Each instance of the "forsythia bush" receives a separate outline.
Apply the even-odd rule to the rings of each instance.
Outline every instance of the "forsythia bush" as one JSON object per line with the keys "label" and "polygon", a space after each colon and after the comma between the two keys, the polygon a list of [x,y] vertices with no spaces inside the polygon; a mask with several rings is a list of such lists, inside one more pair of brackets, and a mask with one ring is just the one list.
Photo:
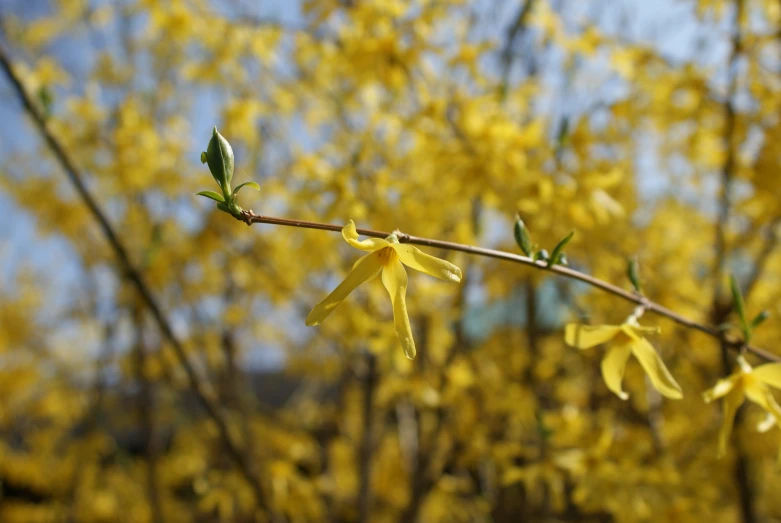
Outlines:
{"label": "forsythia bush", "polygon": [[[569,521],[781,521],[781,408],[776,400],[781,383],[781,248],[780,48],[781,4],[773,0],[684,0],[680,2],[308,0],[297,2],[41,0],[0,9],[0,49],[12,57],[3,98],[0,275],[0,522],[337,521],[408,522]],[[73,181],[58,146],[68,155],[151,294],[146,295]],[[579,273],[621,287],[624,295],[585,284]],[[519,264],[495,255],[497,250],[529,257]],[[441,241],[418,249],[408,235]],[[488,249],[449,248],[443,242]],[[361,235],[361,227],[389,233]]]}

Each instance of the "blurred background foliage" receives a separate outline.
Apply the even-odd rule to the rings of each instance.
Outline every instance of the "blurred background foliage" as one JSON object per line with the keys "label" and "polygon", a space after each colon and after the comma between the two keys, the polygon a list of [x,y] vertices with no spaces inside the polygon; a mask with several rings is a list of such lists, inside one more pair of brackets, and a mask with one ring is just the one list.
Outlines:
{"label": "blurred background foliage", "polygon": [[[479,0],[268,0],[0,0],[0,38],[53,133],[70,153],[159,301],[260,483],[261,500],[219,438],[218,428],[196,402],[182,367],[118,264],[108,244],[3,77],[0,88],[0,520],[9,522],[346,521],[472,522],[495,521],[781,521],[778,430],[757,434],[758,408],[743,408],[728,456],[715,459],[720,407],[704,404],[700,393],[729,371],[716,340],[648,315],[643,323],[663,328],[653,341],[684,390],[683,401],[662,401],[635,362],[627,368],[625,403],[607,390],[600,375],[601,350],[580,352],[563,344],[563,322],[619,323],[633,311],[628,303],[527,267],[428,249],[460,266],[466,278],[459,286],[411,274],[408,303],[419,355],[408,362],[395,337],[387,295],[378,281],[361,287],[320,327],[306,329],[303,317],[350,269],[358,255],[333,233],[259,225],[248,228],[192,194],[214,183],[199,159],[216,124],[236,151],[236,183],[254,179],[262,191],[244,191],[239,202],[257,213],[387,230],[519,252],[512,235],[513,215],[520,210],[536,241],[549,249],[572,228],[578,231],[566,250],[572,267],[627,287],[626,258],[637,254],[647,296],[689,317],[713,325],[731,320],[724,274],[734,272],[744,287],[749,315],[768,309],[778,318],[781,272],[776,236],[781,214],[781,4],[776,0]],[[755,343],[777,353],[781,326],[772,319],[756,333]]]}

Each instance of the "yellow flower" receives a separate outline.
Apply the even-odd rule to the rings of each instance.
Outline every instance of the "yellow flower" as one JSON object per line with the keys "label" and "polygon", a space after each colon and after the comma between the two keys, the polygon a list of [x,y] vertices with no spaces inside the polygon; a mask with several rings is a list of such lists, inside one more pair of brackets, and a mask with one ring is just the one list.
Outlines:
{"label": "yellow flower", "polygon": [[681,388],[672,376],[653,347],[642,335],[648,333],[658,333],[660,329],[653,327],[642,327],[631,317],[627,322],[619,326],[603,325],[594,326],[574,324],[568,324],[565,328],[565,343],[579,349],[587,349],[612,340],[613,344],[602,361],[601,368],[603,377],[608,389],[624,400],[628,399],[628,394],[622,390],[621,384],[629,356],[634,355],[649,377],[653,386],[663,395],[672,399],[682,399]]}
{"label": "yellow flower", "polygon": [[[771,363],[752,368],[741,355],[737,359],[739,364],[738,371],[723,379],[719,380],[713,388],[703,392],[704,401],[708,403],[716,399],[724,398],[723,419],[719,435],[719,456],[724,456],[728,444],[736,412],[746,398],[758,405],[768,413],[768,419],[759,424],[758,429],[763,432],[769,429],[774,424],[781,426],[781,408],[775,399],[769,386],[781,389],[781,363]],[[766,424],[767,420],[773,420],[771,425]]]}
{"label": "yellow flower", "polygon": [[428,255],[411,245],[399,243],[397,237],[393,234],[385,239],[370,238],[359,242],[354,222],[350,220],[342,230],[343,238],[353,247],[370,253],[357,260],[352,270],[341,284],[330,294],[313,308],[306,319],[306,326],[318,325],[359,285],[381,274],[383,283],[390,295],[393,308],[395,328],[407,357],[411,359],[415,358],[416,350],[408,317],[405,299],[408,280],[403,264],[409,267],[446,281],[461,282],[462,274],[458,267],[444,260]]}

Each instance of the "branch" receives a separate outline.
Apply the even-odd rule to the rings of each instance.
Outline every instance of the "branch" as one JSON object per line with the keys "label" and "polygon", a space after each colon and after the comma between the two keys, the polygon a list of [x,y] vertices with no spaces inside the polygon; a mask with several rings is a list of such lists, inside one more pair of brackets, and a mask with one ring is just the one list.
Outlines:
{"label": "branch", "polygon": [[44,117],[14,71],[9,56],[4,47],[0,43],[0,65],[27,112],[74,187],[96,221],[115,253],[125,276],[138,292],[144,304],[150,311],[163,336],[171,345],[188,378],[189,384],[197,399],[217,427],[224,446],[251,486],[260,506],[266,506],[263,488],[252,467],[229,432],[227,417],[218,404],[213,401],[202,383],[181,342],[175,335],[172,327],[138,269],[133,264],[126,248],[85,184],[83,175],[63,146],[51,131]]}
{"label": "branch", "polygon": [[[528,266],[582,282],[637,305],[643,305],[646,311],[668,318],[681,325],[702,332],[720,341],[724,335],[721,330],[716,328],[687,318],[638,294],[625,290],[620,287],[567,267],[559,265],[547,266],[547,262],[535,261],[528,257],[503,251],[438,240],[414,236],[399,231],[395,232],[400,243],[405,243],[460,252],[507,261]],[[244,210],[238,219],[250,225],[254,223],[261,223],[336,232],[341,232],[343,227],[338,225],[257,215],[250,210]],[[742,348],[767,361],[781,362],[781,356],[752,345],[744,345],[742,341],[734,338],[728,338],[724,340],[728,347],[736,350]],[[390,235],[390,232],[367,229],[357,229],[358,234],[371,237],[384,238]]]}
{"label": "branch", "polygon": [[513,45],[518,37],[523,35],[526,28],[526,22],[529,15],[534,4],[534,0],[526,0],[519,10],[511,26],[507,29],[507,33],[504,47],[501,54],[502,67],[501,84],[503,92],[507,90],[509,81],[510,71],[513,59]]}
{"label": "branch", "polygon": [[163,523],[164,519],[161,502],[161,493],[158,478],[159,454],[158,449],[154,411],[155,405],[155,394],[146,370],[147,352],[146,342],[144,338],[144,319],[142,307],[137,303],[132,308],[132,318],[135,335],[134,361],[136,378],[139,388],[136,407],[139,424],[142,430],[142,440],[146,462],[146,495],[151,514],[152,523]]}
{"label": "branch", "polygon": [[716,288],[715,299],[717,303],[721,297],[722,287],[720,279],[722,275],[727,256],[726,231],[728,224],[731,205],[731,186],[736,165],[735,142],[736,114],[734,102],[738,87],[738,75],[736,70],[742,47],[740,24],[743,10],[743,0],[735,0],[735,29],[731,40],[732,48],[727,65],[728,82],[727,91],[723,105],[725,122],[724,137],[726,156],[721,172],[721,191],[715,241],[716,261],[713,270],[713,277]]}
{"label": "branch", "polygon": [[[713,322],[723,323],[735,307],[733,301],[726,305],[722,304],[722,287],[721,280],[729,252],[726,240],[726,235],[731,207],[732,186],[736,165],[736,138],[737,116],[734,103],[738,90],[738,62],[742,49],[741,23],[744,9],[744,0],[734,0],[734,30],[731,40],[732,48],[727,64],[728,86],[723,106],[725,119],[724,140],[726,151],[726,156],[721,175],[721,195],[715,242],[716,260],[713,270],[713,280],[716,287],[713,299]],[[748,470],[748,458],[743,450],[736,445],[736,459],[733,473],[737,486],[740,509],[743,523],[753,523],[757,520],[753,505],[751,480]],[[728,346],[722,334],[721,343],[722,368],[724,375],[730,375],[733,365],[728,356]],[[738,424],[741,417],[741,411],[737,411],[734,423]],[[760,267],[756,267],[752,279],[758,279]],[[768,242],[771,251],[773,244]]]}
{"label": "branch", "polygon": [[358,501],[359,509],[359,522],[364,523],[371,521],[372,488],[371,480],[372,472],[372,458],[374,443],[373,429],[374,421],[374,400],[378,377],[376,362],[376,357],[372,352],[367,352],[364,359],[365,366],[363,378],[363,432],[359,452],[359,470],[360,484]]}
{"label": "branch", "polygon": [[778,243],[778,235],[775,230],[781,223],[781,215],[772,221],[769,228],[769,233],[761,250],[753,266],[753,268],[748,278],[743,295],[746,300],[748,300],[765,269],[770,256],[775,249]]}

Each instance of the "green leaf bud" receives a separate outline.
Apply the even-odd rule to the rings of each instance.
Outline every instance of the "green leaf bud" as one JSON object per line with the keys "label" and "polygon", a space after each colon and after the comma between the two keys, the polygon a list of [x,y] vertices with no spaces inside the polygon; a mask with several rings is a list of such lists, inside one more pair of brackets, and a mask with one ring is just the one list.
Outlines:
{"label": "green leaf bud", "polygon": [[642,288],[639,277],[639,264],[637,258],[633,257],[628,260],[627,271],[627,275],[635,291],[642,294]]}
{"label": "green leaf bud", "polygon": [[530,235],[528,230],[520,216],[521,215],[516,215],[516,219],[514,229],[514,234],[516,242],[526,256],[533,257],[533,247]]}
{"label": "green leaf bud", "polygon": [[231,194],[230,184],[232,179],[234,168],[234,157],[232,149],[228,141],[218,132],[216,126],[213,130],[213,135],[209,143],[205,156],[210,170],[213,176],[222,189],[227,200]]}

